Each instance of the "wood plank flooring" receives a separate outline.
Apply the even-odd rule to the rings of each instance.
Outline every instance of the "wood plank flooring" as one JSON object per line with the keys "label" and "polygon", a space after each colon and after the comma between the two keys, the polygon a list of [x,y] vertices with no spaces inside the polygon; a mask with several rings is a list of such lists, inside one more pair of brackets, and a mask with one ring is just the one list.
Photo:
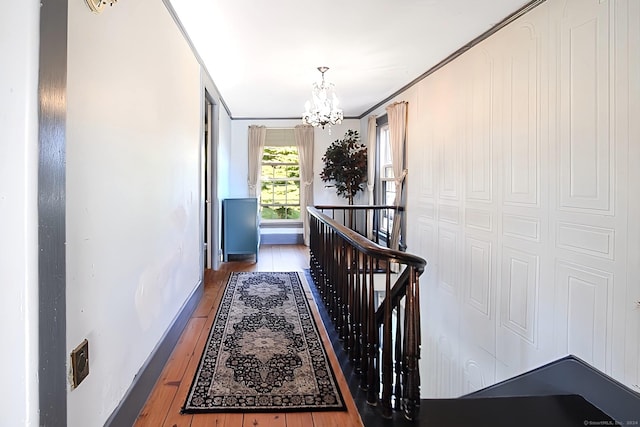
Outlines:
{"label": "wood plank flooring", "polygon": [[362,427],[363,424],[322,322],[310,295],[310,302],[331,362],[349,411],[321,412],[274,413],[264,414],[249,413],[219,414],[180,414],[180,409],[185,400],[203,350],[230,272],[239,271],[300,271],[309,267],[309,255],[307,247],[299,245],[261,245],[257,264],[253,257],[245,260],[222,263],[219,271],[206,271],[205,276],[204,295],[189,321],[148,400],[138,416],[134,427]]}

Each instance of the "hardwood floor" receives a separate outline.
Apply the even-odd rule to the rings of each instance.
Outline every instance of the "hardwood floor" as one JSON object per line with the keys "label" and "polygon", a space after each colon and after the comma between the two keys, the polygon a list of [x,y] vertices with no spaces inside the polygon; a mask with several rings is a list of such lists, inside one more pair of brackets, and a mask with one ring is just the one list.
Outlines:
{"label": "hardwood floor", "polygon": [[257,264],[252,259],[222,263],[219,271],[206,271],[205,276],[204,296],[189,321],[148,400],[138,416],[135,427],[339,427],[359,427],[363,424],[339,364],[315,306],[311,300],[315,317],[322,334],[324,343],[349,411],[323,412],[273,413],[265,414],[248,413],[244,414],[180,414],[180,410],[183,405],[196,369],[230,272],[237,271],[300,271],[309,267],[309,256],[307,247],[299,245],[261,245]]}

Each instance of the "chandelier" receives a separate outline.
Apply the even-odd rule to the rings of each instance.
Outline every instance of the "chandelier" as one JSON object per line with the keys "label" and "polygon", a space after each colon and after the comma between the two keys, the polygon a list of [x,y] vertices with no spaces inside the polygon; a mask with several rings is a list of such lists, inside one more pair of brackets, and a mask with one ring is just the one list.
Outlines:
{"label": "chandelier", "polygon": [[305,111],[302,117],[303,123],[316,127],[320,126],[323,130],[325,126],[329,127],[332,125],[340,124],[343,119],[343,114],[342,110],[338,108],[338,100],[334,91],[334,85],[325,81],[324,73],[330,68],[322,66],[317,68],[321,72],[322,78],[321,83],[315,82],[312,86],[312,100],[305,103]]}

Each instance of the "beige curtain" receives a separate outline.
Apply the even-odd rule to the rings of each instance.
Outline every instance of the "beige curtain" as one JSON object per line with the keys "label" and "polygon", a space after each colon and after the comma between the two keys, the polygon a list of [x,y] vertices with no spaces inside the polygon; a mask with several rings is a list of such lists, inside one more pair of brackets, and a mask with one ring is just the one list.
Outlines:
{"label": "beige curtain", "polygon": [[248,179],[249,197],[259,197],[260,192],[259,187],[261,171],[261,165],[266,135],[266,127],[264,126],[251,125],[248,129]]}
{"label": "beige curtain", "polygon": [[[376,120],[376,116],[373,115],[368,118],[368,165],[368,170],[367,187],[370,205],[374,205],[374,190],[376,166],[376,155],[377,133],[376,129],[377,125]],[[373,240],[373,217],[374,213],[373,210],[369,210],[367,214],[367,225],[368,223],[367,237],[371,240]]]}
{"label": "beige curtain", "polygon": [[376,147],[377,139],[376,126],[377,128],[376,120],[376,116],[373,115],[368,118],[368,166],[368,171],[367,188],[369,196],[369,203],[371,206],[374,202],[374,193],[373,195],[375,181],[376,159]]}
{"label": "beige curtain", "polygon": [[[402,101],[391,104],[386,109],[388,117],[392,164],[396,193],[394,204],[396,206],[401,206],[403,199],[403,194],[404,182],[407,172],[404,166],[406,137],[407,119],[407,102]],[[390,247],[393,249],[399,249],[400,229],[402,218],[402,212],[396,212],[394,219]]]}
{"label": "beige curtain", "polygon": [[306,125],[297,125],[294,130],[295,139],[299,154],[300,172],[300,185],[301,216],[303,223],[303,236],[305,245],[309,246],[309,216],[305,207],[313,205],[313,180],[314,176],[313,167],[314,143],[314,127]]}

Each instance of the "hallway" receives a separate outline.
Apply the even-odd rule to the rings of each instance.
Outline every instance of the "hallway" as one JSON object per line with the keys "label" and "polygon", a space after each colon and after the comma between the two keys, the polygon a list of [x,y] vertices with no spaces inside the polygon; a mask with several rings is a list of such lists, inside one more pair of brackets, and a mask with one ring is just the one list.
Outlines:
{"label": "hallway", "polygon": [[[203,298],[192,315],[147,402],[140,413],[136,422],[135,427],[191,427],[204,426],[227,427],[255,427],[259,426],[280,427],[355,427],[363,425],[327,335],[323,332],[323,340],[335,371],[348,408],[348,412],[310,412],[257,414],[253,413],[217,414],[180,414],[180,409],[183,404],[205,344],[229,274],[234,271],[301,271],[309,267],[309,253],[307,247],[299,245],[261,245],[258,262],[254,263],[253,258],[222,263],[219,271],[206,270]],[[318,313],[314,312],[316,320],[320,320]]]}

